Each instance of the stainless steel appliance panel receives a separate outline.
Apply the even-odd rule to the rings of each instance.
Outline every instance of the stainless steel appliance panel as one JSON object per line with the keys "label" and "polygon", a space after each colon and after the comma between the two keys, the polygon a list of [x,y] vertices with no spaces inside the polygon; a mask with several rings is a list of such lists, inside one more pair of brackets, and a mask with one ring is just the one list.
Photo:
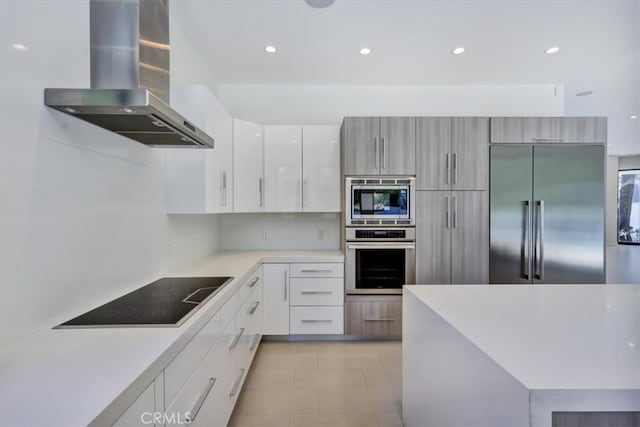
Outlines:
{"label": "stainless steel appliance panel", "polygon": [[[378,288],[373,286],[369,288],[358,287],[357,281],[359,276],[359,270],[362,266],[358,265],[359,256],[358,252],[363,251],[367,252],[376,251],[383,253],[386,251],[404,251],[403,262],[405,263],[399,268],[404,268],[404,284],[411,284],[415,283],[416,260],[415,253],[415,242],[372,242],[347,242],[345,256],[345,289],[347,294],[402,294],[402,285],[398,288]],[[383,285],[383,279],[379,283]]]}
{"label": "stainless steel appliance panel", "polygon": [[534,185],[533,189],[534,227],[533,275],[535,284],[605,283],[604,264],[604,145],[564,146],[547,146],[535,145],[533,149]]}
{"label": "stainless steel appliance panel", "polygon": [[490,283],[499,284],[525,284],[531,282],[532,260],[532,199],[533,177],[533,147],[529,145],[520,146],[512,145],[496,146],[490,148],[491,163],[490,182]]}

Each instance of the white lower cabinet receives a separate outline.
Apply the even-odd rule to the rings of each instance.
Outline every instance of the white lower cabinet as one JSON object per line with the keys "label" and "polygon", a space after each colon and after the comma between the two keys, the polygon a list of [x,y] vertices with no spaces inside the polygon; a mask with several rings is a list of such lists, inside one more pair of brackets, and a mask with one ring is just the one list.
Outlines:
{"label": "white lower cabinet", "polygon": [[150,426],[159,427],[163,425],[162,414],[164,409],[163,390],[163,374],[160,374],[136,399],[116,421],[113,425],[115,427],[148,427]]}
{"label": "white lower cabinet", "polygon": [[290,309],[290,334],[343,334],[344,328],[344,310],[342,305],[338,306],[292,306]]}
{"label": "white lower cabinet", "polygon": [[342,263],[292,263],[290,264],[264,264],[264,335],[311,334],[344,334],[344,267]]}
{"label": "white lower cabinet", "polygon": [[263,264],[264,284],[263,290],[264,312],[264,334],[269,335],[289,335],[289,264]]}
{"label": "white lower cabinet", "polygon": [[262,266],[251,274],[208,322],[194,336],[179,354],[167,365],[160,376],[149,386],[116,422],[115,426],[145,426],[154,425],[153,416],[157,416],[161,421],[156,426],[186,424],[194,426],[226,426],[262,336],[263,326],[263,301]]}

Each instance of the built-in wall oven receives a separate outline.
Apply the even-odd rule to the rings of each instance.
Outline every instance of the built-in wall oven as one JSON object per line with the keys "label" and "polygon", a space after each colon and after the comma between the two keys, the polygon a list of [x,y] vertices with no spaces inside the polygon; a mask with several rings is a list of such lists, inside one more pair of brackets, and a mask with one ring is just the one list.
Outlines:
{"label": "built-in wall oven", "polygon": [[414,177],[346,177],[345,182],[345,223],[346,227],[355,226],[415,226],[415,213],[414,202],[415,194]]}
{"label": "built-in wall oven", "polygon": [[345,290],[347,295],[368,294],[402,294],[402,285],[415,283],[416,260],[415,251],[415,228],[411,227],[402,228],[398,227],[390,228],[349,228],[345,229]]}

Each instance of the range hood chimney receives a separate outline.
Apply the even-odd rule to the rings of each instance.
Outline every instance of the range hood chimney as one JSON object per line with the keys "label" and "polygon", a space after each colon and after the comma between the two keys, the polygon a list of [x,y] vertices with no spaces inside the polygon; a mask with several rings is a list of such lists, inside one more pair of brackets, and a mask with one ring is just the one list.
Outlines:
{"label": "range hood chimney", "polygon": [[90,0],[90,47],[91,89],[45,89],[45,105],[147,145],[155,147],[214,148],[214,139],[192,124],[169,106],[170,60],[169,17],[169,0]]}

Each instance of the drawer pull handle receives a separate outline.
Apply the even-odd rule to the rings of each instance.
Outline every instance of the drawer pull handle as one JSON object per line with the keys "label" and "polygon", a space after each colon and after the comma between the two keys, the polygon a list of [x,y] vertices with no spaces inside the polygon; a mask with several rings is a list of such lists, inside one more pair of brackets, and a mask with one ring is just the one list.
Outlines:
{"label": "drawer pull handle", "polygon": [[334,292],[332,291],[301,291],[301,294],[331,294]]}
{"label": "drawer pull handle", "polygon": [[257,283],[259,281],[259,277],[255,277],[249,282],[248,286],[249,288],[253,288]]}
{"label": "drawer pull handle", "polygon": [[252,306],[247,313],[247,314],[252,315],[255,313],[260,303],[261,302],[256,301]]}
{"label": "drawer pull handle", "polygon": [[250,348],[250,352],[254,351],[260,341],[261,337],[261,335],[256,333],[252,344]]}
{"label": "drawer pull handle", "polygon": [[304,323],[329,323],[333,321],[334,320],[326,319],[302,319],[301,322]]}
{"label": "drawer pull handle", "polygon": [[194,421],[198,414],[206,399],[210,393],[217,379],[213,377],[209,379],[209,380],[205,388],[198,398],[194,405],[192,410],[188,412],[186,416],[186,420],[190,423]]}
{"label": "drawer pull handle", "polygon": [[394,321],[397,319],[393,318],[366,318],[363,320],[368,321]]}
{"label": "drawer pull handle", "polygon": [[235,336],[230,346],[229,345],[229,350],[233,350],[237,345],[241,337],[245,331],[245,328],[240,328],[240,330],[239,334]]}
{"label": "drawer pull handle", "polygon": [[565,138],[544,138],[534,137],[531,139],[535,142],[561,142],[565,141]]}
{"label": "drawer pull handle", "polygon": [[238,376],[234,383],[230,393],[228,397],[234,397],[236,394],[240,385],[243,376],[247,369],[241,368]]}
{"label": "drawer pull handle", "polygon": [[300,271],[303,273],[329,273],[333,271],[332,269],[301,269]]}

